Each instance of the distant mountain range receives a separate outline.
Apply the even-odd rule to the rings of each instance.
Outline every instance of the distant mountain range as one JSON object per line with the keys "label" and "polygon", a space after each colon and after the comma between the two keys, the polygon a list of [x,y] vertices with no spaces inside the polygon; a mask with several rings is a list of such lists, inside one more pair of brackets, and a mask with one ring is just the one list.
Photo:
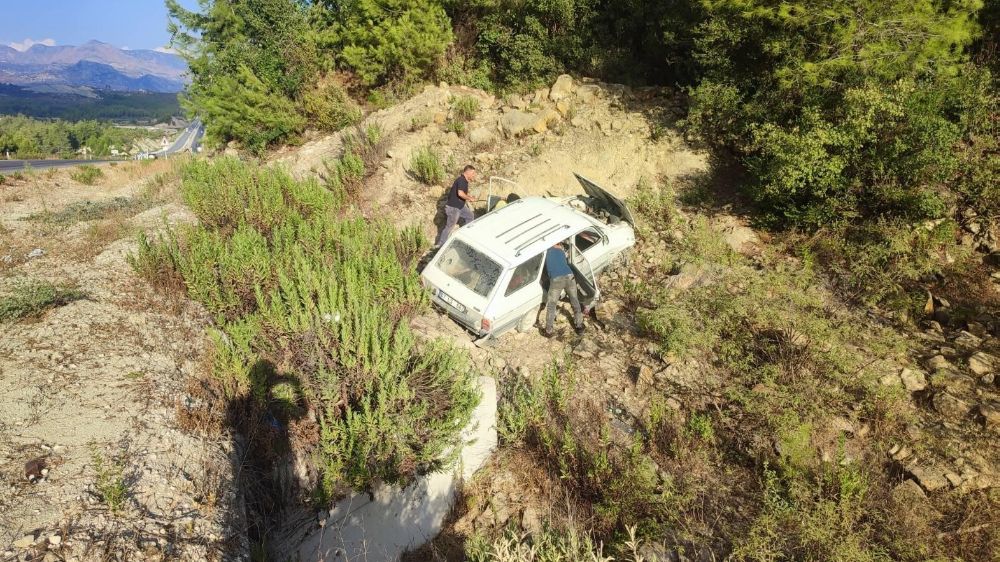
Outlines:
{"label": "distant mountain range", "polygon": [[185,87],[187,66],[182,58],[174,54],[150,50],[132,50],[120,49],[106,43],[92,41],[80,46],[50,46],[35,44],[24,52],[0,44],[0,84],[11,84],[35,91],[72,93],[77,88],[83,93],[92,89],[131,92],[139,91],[165,93],[177,93]]}

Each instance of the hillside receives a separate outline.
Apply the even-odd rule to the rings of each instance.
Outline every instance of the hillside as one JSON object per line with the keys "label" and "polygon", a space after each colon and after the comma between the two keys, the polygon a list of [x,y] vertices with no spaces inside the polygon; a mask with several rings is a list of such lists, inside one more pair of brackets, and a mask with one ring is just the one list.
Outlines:
{"label": "hillside", "polygon": [[[417,231],[396,251],[423,254],[436,231],[443,191],[462,163],[517,181],[519,195],[574,193],[571,171],[584,173],[630,201],[640,237],[628,268],[603,280],[606,299],[582,339],[569,335],[568,319],[560,316],[555,340],[533,332],[505,336],[495,347],[479,348],[451,319],[417,301],[395,311],[418,342],[453,344],[473,372],[496,380],[499,446],[484,468],[465,484],[437,539],[408,556],[413,560],[531,560],[528,550],[587,561],[600,550],[618,559],[672,560],[765,559],[776,550],[860,560],[882,550],[895,559],[921,559],[943,553],[966,560],[990,560],[999,540],[994,522],[999,455],[996,445],[998,297],[988,297],[974,317],[936,297],[924,316],[898,324],[843,298],[825,276],[767,232],[751,230],[729,188],[732,177],[672,128],[658,129],[682,99],[669,88],[638,89],[567,77],[546,89],[501,100],[480,90],[441,85],[367,117],[361,130],[379,133],[336,220],[360,220],[321,255],[333,265],[387,268],[377,238],[353,248],[354,238]],[[5,200],[2,292],[8,300],[26,280],[45,281],[86,294],[10,324],[2,358],[6,394],[30,392],[0,423],[17,429],[3,446],[5,482],[19,492],[5,511],[11,521],[31,521],[2,537],[15,557],[48,550],[61,556],[194,559],[247,557],[251,543],[276,558],[333,556],[352,521],[332,517],[336,498],[320,491],[339,474],[313,416],[338,424],[339,414],[311,393],[323,388],[303,366],[326,357],[290,324],[273,341],[263,334],[249,343],[273,378],[249,378],[240,355],[246,317],[235,316],[244,288],[215,297],[186,252],[215,239],[216,217],[236,216],[197,195],[203,190],[247,190],[288,189],[298,197],[318,187],[336,194],[345,154],[358,149],[352,129],[274,153],[269,169],[222,159],[195,165],[128,165],[85,189],[56,171],[7,181],[0,189]],[[429,186],[416,178],[412,156],[425,147],[437,155],[447,174]],[[166,255],[136,244],[136,232],[163,232],[165,218],[181,246],[151,236]],[[48,471],[39,485],[24,480],[24,463],[42,457]],[[219,264],[245,279],[257,257],[233,261],[219,254]],[[357,321],[397,301],[374,300],[368,309],[340,308]],[[125,500],[119,507],[105,486],[121,474]],[[232,200],[252,218],[259,202]],[[374,481],[369,489],[380,498],[394,489]],[[129,254],[139,257],[139,275],[125,264]],[[59,423],[74,411],[76,419],[102,422]],[[303,184],[280,178],[287,167]],[[487,183],[481,180],[472,191],[483,198]],[[626,545],[629,529],[636,530],[636,547]],[[245,222],[238,236],[254,236]],[[271,267],[287,267],[277,253]]]}

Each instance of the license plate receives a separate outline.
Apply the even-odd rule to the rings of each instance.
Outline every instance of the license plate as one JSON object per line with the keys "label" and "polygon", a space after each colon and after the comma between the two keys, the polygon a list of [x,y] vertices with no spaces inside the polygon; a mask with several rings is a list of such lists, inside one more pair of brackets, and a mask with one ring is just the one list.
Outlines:
{"label": "license plate", "polygon": [[436,292],[438,298],[450,306],[458,310],[463,313],[465,313],[467,309],[457,301],[448,295],[442,290],[438,289]]}

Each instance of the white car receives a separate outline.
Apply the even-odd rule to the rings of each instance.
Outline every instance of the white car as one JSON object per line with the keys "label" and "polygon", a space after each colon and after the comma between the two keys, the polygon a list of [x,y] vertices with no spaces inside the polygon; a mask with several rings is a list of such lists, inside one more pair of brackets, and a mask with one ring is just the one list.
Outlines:
{"label": "white car", "polygon": [[421,273],[423,285],[431,291],[433,302],[461,324],[481,338],[494,338],[514,328],[523,332],[532,328],[544,301],[547,282],[543,267],[545,252],[555,244],[565,241],[569,244],[569,261],[576,275],[582,301],[586,307],[600,298],[596,277],[635,244],[632,214],[621,200],[589,180],[575,173],[586,195],[558,198],[528,197],[516,200],[497,210],[489,212],[454,232]]}

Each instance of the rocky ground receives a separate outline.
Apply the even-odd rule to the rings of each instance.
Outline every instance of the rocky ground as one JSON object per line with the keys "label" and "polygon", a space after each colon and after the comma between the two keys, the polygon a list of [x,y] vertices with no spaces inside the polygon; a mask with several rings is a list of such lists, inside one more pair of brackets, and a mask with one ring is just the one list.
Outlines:
{"label": "rocky ground", "polygon": [[241,538],[239,497],[234,488],[234,447],[231,436],[218,432],[210,439],[183,415],[187,386],[200,367],[205,346],[205,316],[195,306],[158,297],[136,278],[125,258],[135,247],[138,232],[191,220],[185,208],[171,201],[174,178],[170,163],[130,164],[105,169],[105,177],[92,187],[69,180],[69,170],[38,173],[0,185],[0,294],[32,279],[81,289],[86,297],[38,316],[0,325],[0,467],[0,560],[180,559],[189,561],[237,557],[247,549]]}

